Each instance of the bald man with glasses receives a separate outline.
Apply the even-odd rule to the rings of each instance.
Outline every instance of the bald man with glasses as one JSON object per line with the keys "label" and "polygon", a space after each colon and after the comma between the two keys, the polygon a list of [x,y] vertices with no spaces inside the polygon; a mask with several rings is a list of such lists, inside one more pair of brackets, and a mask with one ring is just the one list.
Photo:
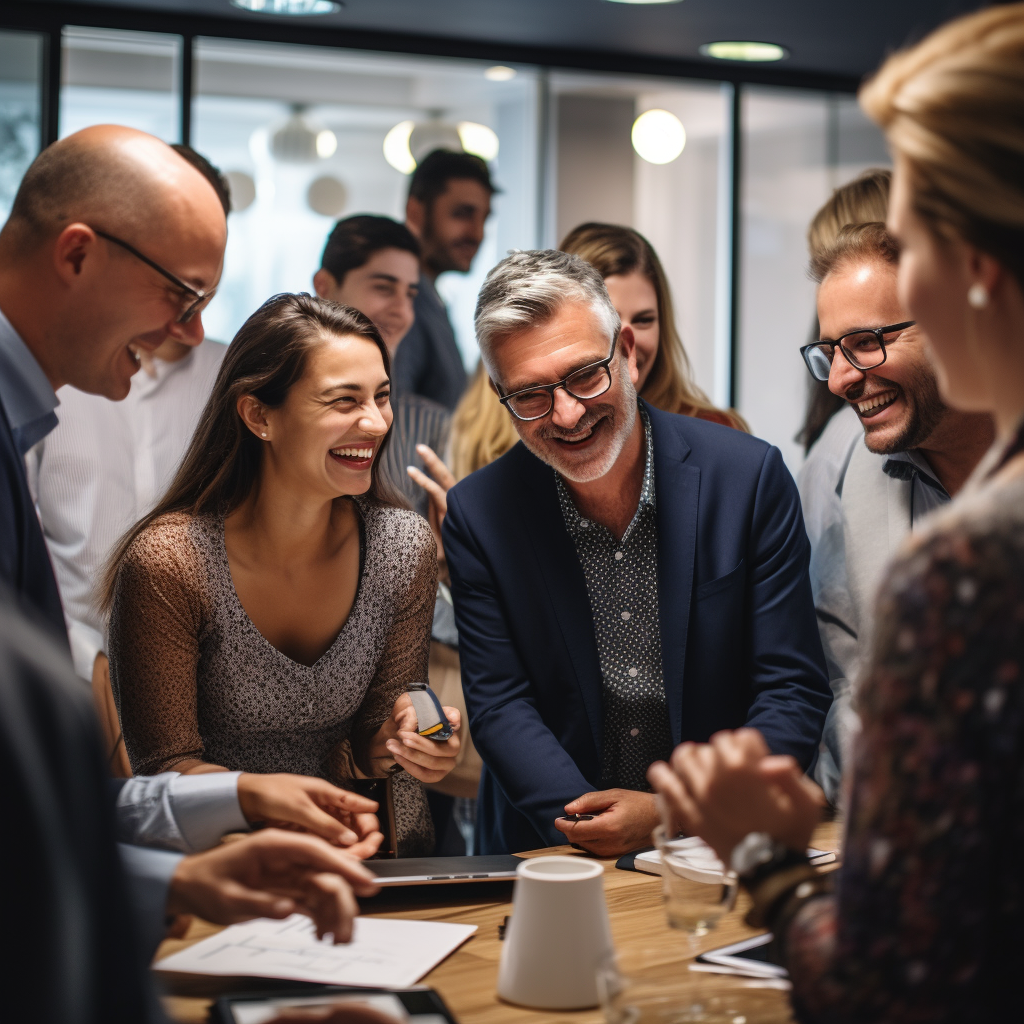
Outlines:
{"label": "bald man with glasses", "polygon": [[523,443],[449,490],[442,537],[452,580],[463,682],[472,734],[485,764],[478,803],[479,853],[513,852],[570,841],[603,857],[647,846],[658,815],[646,770],[684,740],[706,740],[718,730],[747,725],[760,730],[772,752],[793,755],[805,769],[814,759],[830,699],[807,573],[808,549],[796,489],[777,449],[742,432],[693,418],[664,413],[637,399],[634,339],[630,327],[621,325],[599,274],[579,257],[551,251],[513,253],[492,270],[477,301],[476,328],[484,365]]}

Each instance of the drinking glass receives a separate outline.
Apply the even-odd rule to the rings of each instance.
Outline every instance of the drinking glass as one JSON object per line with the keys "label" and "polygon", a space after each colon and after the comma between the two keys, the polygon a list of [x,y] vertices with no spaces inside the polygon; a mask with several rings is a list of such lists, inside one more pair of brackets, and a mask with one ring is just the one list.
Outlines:
{"label": "drinking glass", "polygon": [[[638,950],[626,951],[604,964],[598,976],[598,987],[606,1020],[611,1024],[702,1024],[740,1019],[728,1008],[731,993],[712,992],[705,974],[689,971],[665,944],[641,954]],[[700,941],[735,904],[739,881],[699,839],[671,836],[662,825],[655,830],[654,840],[661,857],[662,884],[668,924],[686,935],[690,959],[700,952]]]}

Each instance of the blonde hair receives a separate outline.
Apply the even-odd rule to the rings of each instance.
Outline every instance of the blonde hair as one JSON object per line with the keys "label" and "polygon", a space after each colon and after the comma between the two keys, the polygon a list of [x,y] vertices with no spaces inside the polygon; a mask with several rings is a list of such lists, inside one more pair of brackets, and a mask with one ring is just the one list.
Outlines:
{"label": "blonde hair", "polygon": [[652,246],[642,235],[628,227],[591,222],[575,227],[562,241],[559,249],[581,257],[593,266],[603,278],[639,272],[649,280],[657,297],[659,328],[658,352],[640,395],[652,405],[663,410],[720,422],[741,430],[749,431],[747,424],[736,410],[723,410],[716,407],[693,380],[690,362],[676,328],[670,288],[662,266]]}
{"label": "blonde hair", "polygon": [[851,225],[886,221],[892,173],[889,169],[868,169],[856,178],[835,189],[829,199],[814,216],[807,231],[807,239],[812,265],[825,252],[835,246],[841,231]]}
{"label": "blonde hair", "polygon": [[955,20],[933,32],[919,44],[888,59],[876,76],[861,89],[860,102],[866,112],[883,128],[895,153],[905,161],[912,187],[914,209],[938,237],[960,237],[999,260],[1024,286],[1024,3],[990,8]]}
{"label": "blonde hair", "polygon": [[494,461],[516,444],[519,438],[511,420],[492,387],[482,361],[478,366],[473,378],[454,412],[451,429],[451,466],[454,476],[459,480]]}

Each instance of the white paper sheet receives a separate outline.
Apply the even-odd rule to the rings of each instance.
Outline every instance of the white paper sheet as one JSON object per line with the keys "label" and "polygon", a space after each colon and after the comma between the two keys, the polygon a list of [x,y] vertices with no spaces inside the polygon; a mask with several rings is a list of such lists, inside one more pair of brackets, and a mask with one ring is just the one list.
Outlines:
{"label": "white paper sheet", "polygon": [[231,976],[255,976],[369,987],[400,988],[411,986],[473,934],[477,926],[414,920],[400,920],[357,917],[352,943],[339,945],[317,940],[312,922],[307,917],[297,914],[281,921],[261,919],[230,927],[154,964],[156,970]]}

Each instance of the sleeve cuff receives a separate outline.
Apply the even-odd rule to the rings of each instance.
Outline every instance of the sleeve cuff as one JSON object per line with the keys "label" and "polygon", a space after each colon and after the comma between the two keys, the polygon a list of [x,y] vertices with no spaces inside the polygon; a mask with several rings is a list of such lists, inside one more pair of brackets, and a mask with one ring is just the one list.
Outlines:
{"label": "sleeve cuff", "polygon": [[217,844],[225,833],[250,830],[250,825],[242,813],[238,797],[238,780],[241,772],[211,772],[191,775],[177,775],[171,781],[168,788],[171,804],[179,829],[188,849],[193,852],[208,849]]}
{"label": "sleeve cuff", "polygon": [[139,933],[144,945],[147,962],[152,959],[166,931],[167,901],[172,878],[182,858],[180,854],[120,843],[118,847],[127,878],[129,894]]}

